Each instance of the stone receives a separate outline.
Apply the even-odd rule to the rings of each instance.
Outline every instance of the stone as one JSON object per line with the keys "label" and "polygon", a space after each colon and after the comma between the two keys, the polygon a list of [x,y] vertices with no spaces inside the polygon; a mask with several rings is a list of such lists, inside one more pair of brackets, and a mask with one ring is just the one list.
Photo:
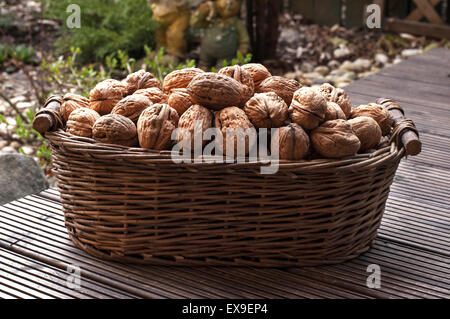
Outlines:
{"label": "stone", "polygon": [[388,63],[389,59],[388,56],[382,53],[377,53],[374,58],[376,63],[383,64],[383,65],[387,63]]}
{"label": "stone", "polygon": [[7,153],[15,153],[16,151],[16,149],[10,146],[6,146],[4,147],[3,147],[0,153],[2,152]]}
{"label": "stone", "polygon": [[347,60],[343,62],[339,68],[340,70],[349,71],[353,71],[355,69],[354,64],[350,61]]}
{"label": "stone", "polygon": [[34,154],[34,149],[32,147],[24,145],[25,146],[21,146],[23,147],[21,148],[24,154],[26,155],[30,155]]}
{"label": "stone", "polygon": [[366,70],[370,68],[372,64],[370,60],[361,58],[357,58],[353,63],[353,71],[362,72],[360,71]]}
{"label": "stone", "polygon": [[18,149],[20,148],[21,144],[19,142],[15,141],[14,141],[10,143],[10,147],[11,147],[17,150]]}
{"label": "stone", "polygon": [[8,154],[0,151],[0,189],[2,190],[0,193],[0,206],[14,200],[31,194],[35,194],[41,192],[49,187],[48,183],[40,168],[32,157],[21,154]]}
{"label": "stone", "polygon": [[321,74],[323,76],[327,75],[329,72],[329,68],[326,66],[319,66],[314,69],[314,72]]}
{"label": "stone", "polygon": [[408,58],[419,54],[423,52],[419,49],[406,49],[402,51],[401,54],[403,58]]}
{"label": "stone", "polygon": [[8,146],[9,142],[5,140],[0,140],[0,150],[7,146]]}
{"label": "stone", "polygon": [[333,53],[335,58],[338,59],[346,57],[351,53],[349,49],[344,45],[343,45],[336,49],[335,49]]}
{"label": "stone", "polygon": [[303,62],[305,63],[302,63],[301,70],[304,73],[310,73],[314,71],[314,67],[311,63],[307,62]]}
{"label": "stone", "polygon": [[339,62],[335,60],[332,60],[328,62],[327,66],[331,69],[336,69],[340,67],[340,63]]}

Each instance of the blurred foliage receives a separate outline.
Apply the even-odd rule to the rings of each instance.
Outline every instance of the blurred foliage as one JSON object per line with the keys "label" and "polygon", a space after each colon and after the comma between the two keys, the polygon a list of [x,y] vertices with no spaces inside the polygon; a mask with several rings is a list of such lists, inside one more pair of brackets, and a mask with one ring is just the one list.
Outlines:
{"label": "blurred foliage", "polygon": [[188,60],[182,63],[178,63],[174,61],[172,57],[165,55],[165,51],[164,48],[160,48],[158,51],[154,51],[145,44],[144,48],[146,55],[143,61],[148,71],[150,72],[161,81],[163,81],[164,77],[172,71],[181,69],[186,68],[190,68],[195,67],[195,60]]}
{"label": "blurred foliage", "polygon": [[6,62],[7,62],[11,59],[16,59],[14,60],[22,62],[25,64],[35,64],[36,62],[34,57],[36,52],[32,47],[22,44],[15,45],[5,44],[0,44],[0,67]]}
{"label": "blurred foliage", "polygon": [[[152,17],[152,12],[147,0],[61,0],[57,1],[45,0],[39,0],[45,3],[45,17],[57,20],[61,22],[60,36],[55,45],[57,53],[61,54],[68,51],[71,46],[81,48],[82,54],[79,59],[82,64],[95,61],[103,61],[105,57],[121,50],[134,58],[144,55],[143,44],[154,46],[154,33],[159,24]],[[76,4],[80,6],[81,12],[81,28],[67,28],[66,19],[71,15],[66,10],[70,4]]]}

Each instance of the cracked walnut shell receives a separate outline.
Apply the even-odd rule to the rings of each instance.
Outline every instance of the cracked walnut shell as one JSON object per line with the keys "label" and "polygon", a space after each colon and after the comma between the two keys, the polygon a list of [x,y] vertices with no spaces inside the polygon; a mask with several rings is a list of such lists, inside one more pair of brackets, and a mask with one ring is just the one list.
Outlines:
{"label": "cracked walnut shell", "polygon": [[113,109],[112,108],[111,114],[119,114],[124,116],[130,119],[135,123],[136,123],[141,113],[148,107],[153,103],[144,95],[137,95],[133,94],[126,97],[119,101]]}
{"label": "cracked walnut shell", "polygon": [[177,127],[179,119],[177,111],[166,104],[154,104],[143,111],[137,123],[137,128],[139,143],[142,148],[160,150],[169,148],[172,142],[171,138],[173,130]]}
{"label": "cracked walnut shell", "polygon": [[302,127],[294,123],[290,123],[289,125],[279,128],[272,137],[271,144],[271,152],[273,156],[278,150],[279,159],[288,160],[300,160],[306,157],[308,153],[310,146],[310,141],[309,137]]}
{"label": "cracked walnut shell", "polygon": [[256,93],[262,93],[273,92],[280,96],[285,101],[287,105],[290,105],[294,94],[297,90],[301,88],[301,84],[296,80],[292,79],[288,79],[278,76],[271,76],[262,81],[259,86],[256,87]]}
{"label": "cracked walnut shell", "polygon": [[169,95],[173,89],[186,88],[194,77],[199,74],[205,72],[198,68],[186,68],[181,70],[176,70],[170,73],[164,78],[163,85],[164,92]]}
{"label": "cracked walnut shell", "polygon": [[65,122],[66,121],[68,120],[70,114],[76,109],[84,107],[87,108],[89,107],[89,99],[83,96],[75,94],[70,93],[66,93],[63,98],[63,102],[61,106],[60,112]]}
{"label": "cracked walnut shell", "polygon": [[209,72],[205,72],[194,77],[187,87],[189,93],[194,103],[201,105],[213,110],[218,111],[227,107],[240,105],[244,88],[242,84],[236,80],[226,75]]}
{"label": "cracked walnut shell", "polygon": [[381,140],[382,134],[381,129],[377,122],[373,119],[365,116],[360,116],[362,117],[357,117],[353,119],[348,120],[352,127],[356,135],[359,139],[361,143],[360,151],[362,152],[373,148],[377,146]]}
{"label": "cracked walnut shell", "polygon": [[122,81],[126,87],[125,95],[130,95],[139,89],[143,89],[155,87],[161,89],[162,89],[161,82],[150,73],[143,70],[138,71],[130,74]]}
{"label": "cracked walnut shell", "polygon": [[111,144],[116,144],[126,146],[137,146],[137,132],[135,124],[128,118],[119,114],[108,114],[103,116],[102,116],[95,122],[92,130],[93,134],[93,138],[101,142]]}
{"label": "cracked walnut shell", "polygon": [[327,110],[327,103],[325,99],[321,93],[316,89],[311,88],[307,87],[303,87],[295,92],[292,102],[289,108],[289,112],[291,120],[295,123],[301,126],[306,130],[310,130],[314,129],[319,126],[321,122],[325,119],[325,115]]}
{"label": "cracked walnut shell", "polygon": [[367,116],[373,118],[377,122],[381,129],[383,136],[388,135],[390,132],[393,122],[393,118],[391,114],[382,106],[378,104],[374,103],[370,103],[366,105],[361,105],[358,107],[353,109],[352,113],[351,118],[354,118],[362,116]]}
{"label": "cracked walnut shell", "polygon": [[89,104],[89,108],[93,109],[101,115],[109,114],[117,103],[119,101],[125,96],[126,86],[121,82],[113,79],[109,79],[101,82],[96,85],[90,92]]}
{"label": "cracked walnut shell", "polygon": [[[254,127],[243,110],[237,107],[231,106],[233,107],[227,107],[216,113],[215,120],[215,126],[222,134],[222,138],[216,138],[216,144],[218,149],[221,150],[224,155],[228,156],[241,157],[247,155],[256,142],[257,136]],[[231,147],[233,151],[230,150]]]}
{"label": "cracked walnut shell", "polygon": [[166,104],[168,99],[168,97],[161,89],[156,87],[151,87],[153,88],[140,89],[134,92],[133,95],[143,95],[147,97],[153,104],[161,103]]}
{"label": "cracked walnut shell", "polygon": [[361,144],[352,127],[351,124],[346,121],[338,118],[337,120],[327,121],[310,133],[311,141],[314,148],[321,156],[328,158],[340,158],[353,155],[357,153],[361,145]]}
{"label": "cracked walnut shell", "polygon": [[282,126],[284,122],[288,119],[288,107],[284,100],[272,91],[267,93],[257,93],[246,103],[244,110],[246,114],[255,127],[260,128],[276,128]]}
{"label": "cracked walnut shell", "polygon": [[333,102],[339,105],[342,110],[344,113],[347,119],[350,118],[352,110],[352,106],[349,98],[345,91],[341,88],[336,88],[330,84],[328,83],[323,83],[319,88],[319,90],[329,102]]}
{"label": "cracked walnut shell", "polygon": [[181,88],[177,89],[173,89],[170,94],[168,100],[168,105],[175,109],[178,112],[179,116],[183,115],[186,110],[191,106],[193,105],[193,102],[189,93],[187,89],[185,88]]}
{"label": "cracked walnut shell", "polygon": [[267,78],[272,76],[272,75],[264,65],[257,63],[250,63],[242,66],[243,69],[249,72],[253,79],[255,88],[259,86],[263,80],[264,81]]}
{"label": "cracked walnut shell", "polygon": [[218,73],[226,75],[240,82],[243,86],[242,100],[240,106],[243,106],[254,94],[255,88],[253,79],[250,73],[238,65],[234,65],[236,66],[231,66],[220,69]]}
{"label": "cracked walnut shell", "polygon": [[[178,124],[178,131],[177,142],[182,143],[184,147],[190,148],[190,150],[197,150],[202,148],[208,141],[203,139],[203,135],[206,130],[212,127],[213,123],[214,116],[212,112],[208,109],[202,106],[198,105],[192,105],[180,118]],[[187,142],[182,142],[186,138]]]}
{"label": "cracked walnut shell", "polygon": [[68,118],[66,125],[66,131],[71,134],[83,137],[92,137],[92,128],[94,124],[101,116],[95,111],[85,107],[81,107],[83,108],[78,108],[71,112]]}

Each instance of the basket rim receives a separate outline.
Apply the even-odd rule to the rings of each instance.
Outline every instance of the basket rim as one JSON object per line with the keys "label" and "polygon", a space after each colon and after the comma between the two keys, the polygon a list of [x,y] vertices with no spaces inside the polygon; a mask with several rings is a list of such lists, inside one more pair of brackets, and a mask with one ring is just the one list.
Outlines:
{"label": "basket rim", "polygon": [[161,151],[136,147],[130,147],[114,144],[107,144],[88,137],[80,137],[67,132],[60,128],[51,132],[46,132],[45,136],[51,143],[73,152],[82,152],[87,153],[92,157],[106,159],[119,159],[134,162],[148,162],[161,165],[168,164],[184,167],[209,167],[258,168],[276,163],[280,169],[303,170],[319,170],[323,169],[329,171],[331,168],[337,170],[355,170],[366,169],[380,166],[388,162],[399,160],[405,155],[405,151],[404,147],[399,146],[393,138],[389,146],[380,148],[371,153],[364,153],[338,159],[329,159],[325,158],[306,160],[274,160],[270,163],[266,160],[247,157],[245,162],[228,161],[224,161],[224,157],[220,156],[205,157],[203,155],[196,159],[188,162],[177,163],[172,159],[175,152],[166,150]]}

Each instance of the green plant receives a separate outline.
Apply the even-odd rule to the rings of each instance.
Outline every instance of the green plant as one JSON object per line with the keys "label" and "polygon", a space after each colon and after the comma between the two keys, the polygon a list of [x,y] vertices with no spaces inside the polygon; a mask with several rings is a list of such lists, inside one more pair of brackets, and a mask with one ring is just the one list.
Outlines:
{"label": "green plant", "polygon": [[145,44],[144,48],[146,55],[144,59],[144,63],[149,71],[162,81],[166,75],[175,70],[179,70],[179,69],[195,67],[195,60],[188,60],[183,63],[178,63],[174,62],[172,58],[166,55],[164,48],[159,49],[158,51],[154,51],[149,47]]}
{"label": "green plant", "polygon": [[[121,50],[131,56],[140,58],[144,53],[142,44],[155,45],[154,33],[159,24],[152,17],[152,12],[147,0],[62,0],[58,1],[42,0],[45,4],[45,17],[61,21],[60,37],[55,44],[60,54],[66,52],[70,46],[81,48],[82,54],[80,61],[82,63],[97,61],[103,61],[105,57]],[[66,21],[70,14],[65,11],[70,4],[80,5],[80,28],[67,28]]]}

